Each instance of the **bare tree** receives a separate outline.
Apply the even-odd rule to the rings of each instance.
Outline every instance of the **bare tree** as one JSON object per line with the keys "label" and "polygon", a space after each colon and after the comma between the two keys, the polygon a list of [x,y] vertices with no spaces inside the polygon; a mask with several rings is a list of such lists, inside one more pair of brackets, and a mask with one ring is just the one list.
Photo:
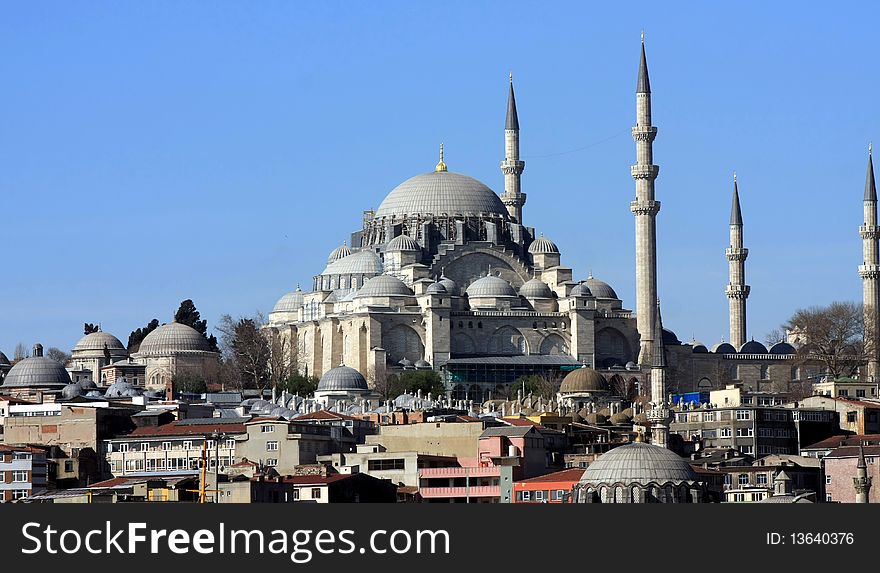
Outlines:
{"label": "bare tree", "polygon": [[46,352],[46,356],[64,365],[66,365],[71,358],[70,354],[56,347],[50,347]]}
{"label": "bare tree", "polygon": [[783,342],[787,340],[785,333],[782,328],[774,328],[765,335],[765,343],[768,348],[778,343]]}
{"label": "bare tree", "polygon": [[217,327],[221,334],[221,342],[220,346],[225,360],[230,361],[237,367],[238,374],[242,385],[254,387],[263,393],[270,382],[270,369],[269,364],[271,353],[269,342],[261,331],[262,321],[262,316],[258,314],[253,317],[242,317],[235,319],[228,314],[222,316]]}
{"label": "bare tree", "polygon": [[281,386],[283,382],[287,380],[295,370],[292,369],[292,354],[288,338],[274,328],[265,328],[263,332],[268,341],[269,351],[269,357],[268,362],[270,383],[272,387],[277,387]]}
{"label": "bare tree", "polygon": [[800,348],[798,361],[802,363],[819,362],[824,365],[828,375],[834,378],[855,375],[860,366],[864,364],[873,345],[872,327],[873,319],[866,316],[862,305],[851,302],[835,302],[826,307],[816,306],[796,311],[784,328],[801,332],[806,343]]}
{"label": "bare tree", "polygon": [[14,352],[14,356],[13,361],[16,362],[28,357],[29,353],[26,346],[20,341],[16,346]]}

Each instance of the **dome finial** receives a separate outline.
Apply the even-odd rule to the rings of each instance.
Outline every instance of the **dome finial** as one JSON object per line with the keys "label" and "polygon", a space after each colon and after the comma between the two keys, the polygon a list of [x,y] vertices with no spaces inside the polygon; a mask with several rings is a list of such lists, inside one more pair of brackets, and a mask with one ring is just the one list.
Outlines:
{"label": "dome finial", "polygon": [[872,155],[872,142],[869,142],[869,156]]}
{"label": "dome finial", "polygon": [[737,177],[735,169],[733,172],[733,178],[735,184],[737,181]]}
{"label": "dome finial", "polygon": [[644,30],[642,30],[641,33],[641,43],[644,44]]}
{"label": "dome finial", "polygon": [[447,167],[444,161],[444,153],[443,142],[440,145],[439,157],[439,161],[436,166],[435,169],[436,172],[447,172]]}

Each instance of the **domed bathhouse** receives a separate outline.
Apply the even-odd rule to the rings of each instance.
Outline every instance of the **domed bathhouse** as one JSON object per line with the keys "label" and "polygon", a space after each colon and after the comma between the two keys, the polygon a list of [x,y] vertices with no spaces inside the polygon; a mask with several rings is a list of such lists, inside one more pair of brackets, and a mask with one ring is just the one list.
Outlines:
{"label": "domed bathhouse", "polygon": [[103,383],[107,381],[101,379],[101,368],[118,361],[127,359],[129,355],[125,345],[117,338],[111,334],[100,331],[84,335],[71,350],[70,366],[80,375],[88,373],[93,381]]}
{"label": "domed bathhouse", "polygon": [[366,379],[358,370],[344,365],[340,365],[328,371],[322,376],[314,393],[314,398],[316,402],[326,407],[331,406],[340,401],[349,402],[379,397],[370,390]]}
{"label": "domed bathhouse", "polygon": [[170,395],[175,378],[185,376],[204,381],[207,385],[216,381],[219,367],[219,354],[211,350],[208,340],[200,333],[189,326],[176,322],[172,322],[160,326],[147,335],[131,358],[146,365],[145,378],[146,389],[154,391],[164,391]]}
{"label": "domed bathhouse", "polygon": [[39,343],[34,346],[32,355],[17,362],[7,373],[0,388],[0,393],[24,398],[38,396],[44,393],[59,393],[63,388],[71,383],[71,379],[65,367],[59,362],[43,355],[43,347]]}
{"label": "domed bathhouse", "polygon": [[700,481],[696,473],[687,461],[668,449],[661,446],[638,442],[617,447],[602,455],[586,469],[580,481],[575,487],[575,500],[580,503],[704,503],[708,501],[707,485]]}
{"label": "domed bathhouse", "polygon": [[[657,128],[650,125],[650,95],[646,59],[640,61],[636,142],[638,163],[632,167],[637,200],[628,202],[636,221],[636,266],[634,311],[626,306],[612,285],[588,273],[585,280],[563,262],[564,248],[528,224],[522,177],[526,164],[520,157],[520,127],[512,81],[507,88],[506,120],[498,135],[504,138],[501,172],[492,185],[455,171],[453,159],[447,164],[443,146],[433,170],[408,177],[384,196],[361,194],[377,207],[349,214],[353,229],[343,240],[327,238],[324,247],[329,252],[325,268],[313,277],[311,290],[283,295],[269,316],[269,335],[286,338],[291,367],[303,374],[319,377],[342,363],[360,372],[371,386],[411,364],[427,364],[441,375],[452,398],[483,402],[491,396],[509,395],[511,384],[527,375],[558,379],[586,364],[615,387],[646,389],[656,340],[665,344],[667,380],[671,392],[692,392],[740,381],[756,391],[768,390],[792,380],[791,354],[775,353],[746,343],[744,265],[746,250],[741,247],[742,215],[735,189],[731,220],[731,282],[726,291],[719,284],[719,300],[725,291],[730,305],[731,343],[711,352],[703,345],[682,344],[670,330],[657,330],[656,238],[653,232],[659,204],[653,195],[657,166],[648,164]],[[558,192],[538,186],[528,201],[560,204],[563,196]]]}

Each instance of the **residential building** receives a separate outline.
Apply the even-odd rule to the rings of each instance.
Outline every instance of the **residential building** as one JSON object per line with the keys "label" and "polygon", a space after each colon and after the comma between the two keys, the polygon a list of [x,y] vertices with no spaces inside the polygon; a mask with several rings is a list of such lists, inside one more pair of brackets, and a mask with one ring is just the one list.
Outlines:
{"label": "residential building", "polygon": [[570,503],[572,492],[583,476],[585,470],[578,468],[567,469],[531,478],[514,482],[514,503]]}
{"label": "residential building", "polygon": [[858,471],[860,451],[864,457],[866,475],[871,485],[867,492],[867,503],[880,503],[880,460],[880,445],[855,446],[847,445],[830,450],[822,459],[823,469],[823,501],[842,503],[857,503],[857,490],[853,480],[858,477]]}
{"label": "residential building", "polygon": [[835,395],[816,395],[805,398],[799,402],[799,406],[805,408],[822,409],[837,412],[841,433],[864,434],[880,434],[880,402],[843,397]]}
{"label": "residential building", "polygon": [[830,378],[826,377],[820,381],[813,384],[813,393],[819,396],[836,397],[858,399],[868,398],[871,399],[876,399],[880,398],[880,394],[878,394],[878,382],[869,380],[862,380],[855,378]]}
{"label": "residential building", "polygon": [[36,447],[0,445],[0,503],[18,501],[47,489],[48,468],[45,450]]}

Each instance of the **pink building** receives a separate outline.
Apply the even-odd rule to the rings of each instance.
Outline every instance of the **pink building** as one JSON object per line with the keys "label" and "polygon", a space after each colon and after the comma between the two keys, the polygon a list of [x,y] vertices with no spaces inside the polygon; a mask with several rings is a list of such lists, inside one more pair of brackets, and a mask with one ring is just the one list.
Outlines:
{"label": "pink building", "polygon": [[[857,477],[857,469],[859,458],[859,446],[842,446],[831,451],[823,458],[824,470],[823,488],[824,492],[824,501],[830,502],[851,503],[856,503],[856,490],[853,479]],[[880,457],[880,445],[869,445],[863,447],[867,476],[873,484],[868,493],[868,503],[880,503]]]}

